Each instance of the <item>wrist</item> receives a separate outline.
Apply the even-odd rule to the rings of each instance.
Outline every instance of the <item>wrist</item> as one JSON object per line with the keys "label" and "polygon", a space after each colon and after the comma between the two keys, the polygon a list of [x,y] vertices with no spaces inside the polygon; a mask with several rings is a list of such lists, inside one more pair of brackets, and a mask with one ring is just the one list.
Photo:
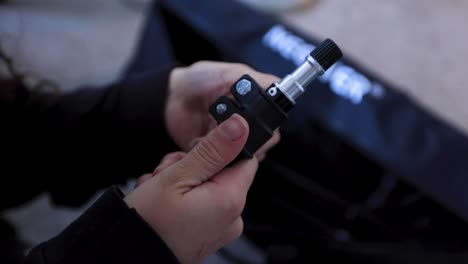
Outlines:
{"label": "wrist", "polygon": [[156,186],[148,186],[152,184],[150,183],[145,186],[149,188],[146,190],[142,189],[143,185],[131,192],[123,198],[128,207],[132,208],[137,214],[153,231],[165,244],[167,247],[179,261],[184,260],[183,256],[178,249],[177,238],[174,242],[174,236],[170,234],[174,232],[171,226],[171,219],[164,219],[164,215],[158,215],[158,212],[163,212],[163,214],[170,214],[168,208],[163,208],[163,205],[158,205],[158,200],[165,200],[163,198],[153,194],[158,192],[153,188]]}

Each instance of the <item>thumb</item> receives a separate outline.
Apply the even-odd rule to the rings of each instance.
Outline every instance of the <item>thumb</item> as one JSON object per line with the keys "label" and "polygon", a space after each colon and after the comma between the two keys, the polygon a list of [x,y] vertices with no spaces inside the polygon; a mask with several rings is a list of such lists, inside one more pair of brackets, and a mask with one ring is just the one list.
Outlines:
{"label": "thumb", "polygon": [[177,178],[177,182],[188,182],[191,186],[189,187],[197,186],[208,180],[220,171],[236,158],[241,151],[247,141],[249,129],[248,124],[240,115],[235,114],[215,128],[196,145],[177,165],[178,173],[175,174]]}

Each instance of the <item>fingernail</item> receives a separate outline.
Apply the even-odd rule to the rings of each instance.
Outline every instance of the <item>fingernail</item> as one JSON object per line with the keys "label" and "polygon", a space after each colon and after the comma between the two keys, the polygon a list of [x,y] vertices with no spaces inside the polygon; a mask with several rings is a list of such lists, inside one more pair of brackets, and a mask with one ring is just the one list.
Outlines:
{"label": "fingernail", "polygon": [[245,128],[238,114],[235,114],[232,116],[221,125],[221,131],[225,138],[229,140],[234,141],[242,137],[245,132]]}

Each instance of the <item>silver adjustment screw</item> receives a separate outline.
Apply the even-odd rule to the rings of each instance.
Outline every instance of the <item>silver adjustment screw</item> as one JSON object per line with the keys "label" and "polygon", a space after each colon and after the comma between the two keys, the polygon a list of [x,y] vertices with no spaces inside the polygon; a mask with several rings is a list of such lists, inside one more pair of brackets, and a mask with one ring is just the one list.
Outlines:
{"label": "silver adjustment screw", "polygon": [[236,85],[236,89],[237,93],[243,96],[244,95],[245,95],[251,91],[251,82],[245,79],[241,79]]}
{"label": "silver adjustment screw", "polygon": [[220,115],[224,114],[227,110],[227,108],[226,104],[222,103],[221,103],[217,105],[216,108],[216,112]]}

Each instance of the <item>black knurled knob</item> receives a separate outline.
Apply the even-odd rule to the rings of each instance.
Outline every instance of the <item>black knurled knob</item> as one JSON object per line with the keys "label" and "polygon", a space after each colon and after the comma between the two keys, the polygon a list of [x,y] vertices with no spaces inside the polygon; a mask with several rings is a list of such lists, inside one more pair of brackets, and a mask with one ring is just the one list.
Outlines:
{"label": "black knurled knob", "polygon": [[330,39],[326,39],[326,40],[313,50],[310,54],[310,56],[314,58],[322,67],[325,71],[335,63],[343,56],[342,52],[335,42],[334,42]]}

